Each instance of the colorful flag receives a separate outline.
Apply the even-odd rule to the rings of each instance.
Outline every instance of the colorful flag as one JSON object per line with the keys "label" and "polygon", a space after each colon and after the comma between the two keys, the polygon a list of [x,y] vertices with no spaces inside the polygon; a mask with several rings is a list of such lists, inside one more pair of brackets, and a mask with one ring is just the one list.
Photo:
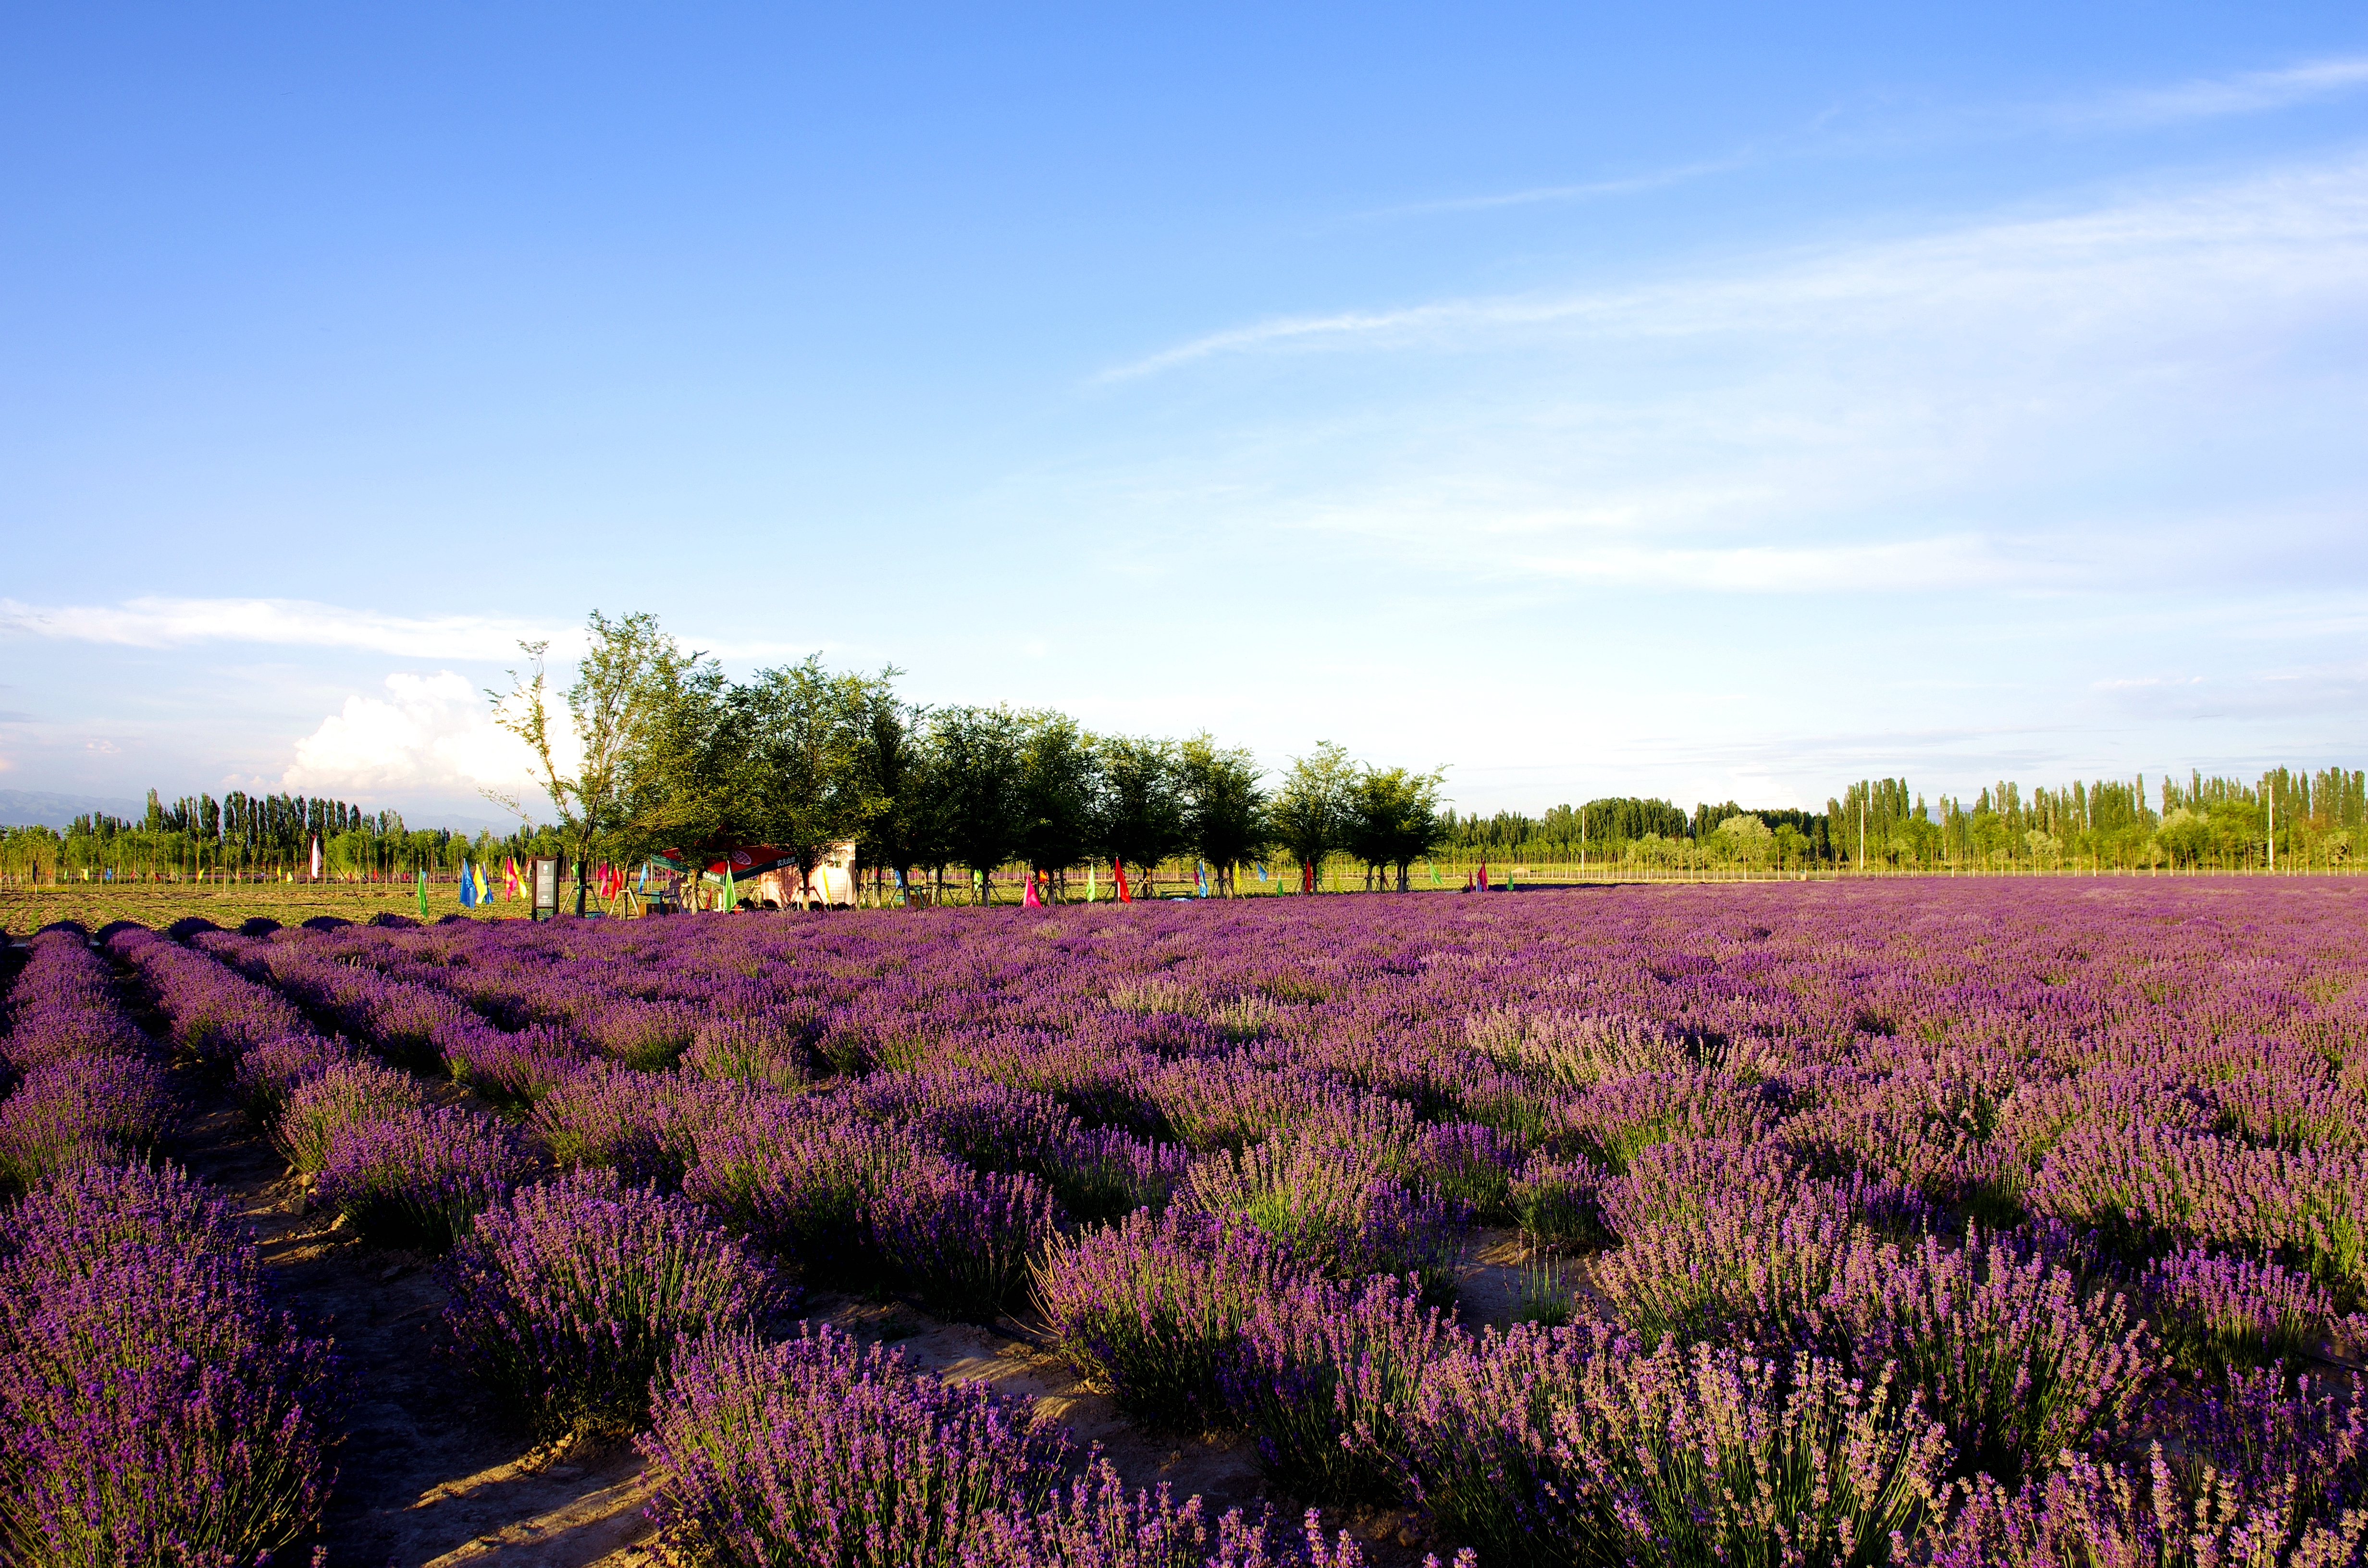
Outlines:
{"label": "colorful flag", "polygon": [[484,866],[479,863],[474,871],[476,903],[481,905],[491,903],[491,892],[486,879]]}
{"label": "colorful flag", "polygon": [[1209,896],[1206,862],[1196,860],[1197,896],[1204,899]]}
{"label": "colorful flag", "polygon": [[504,876],[504,898],[514,902],[519,894],[519,883],[518,871],[515,858],[506,856]]}

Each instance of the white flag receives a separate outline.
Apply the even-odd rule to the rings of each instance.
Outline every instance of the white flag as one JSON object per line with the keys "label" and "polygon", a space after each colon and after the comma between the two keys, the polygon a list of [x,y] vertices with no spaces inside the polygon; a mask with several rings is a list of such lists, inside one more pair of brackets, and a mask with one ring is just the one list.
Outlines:
{"label": "white flag", "polygon": [[311,857],[311,875],[316,881],[320,878],[322,870],[322,855],[319,838],[317,835],[313,839]]}

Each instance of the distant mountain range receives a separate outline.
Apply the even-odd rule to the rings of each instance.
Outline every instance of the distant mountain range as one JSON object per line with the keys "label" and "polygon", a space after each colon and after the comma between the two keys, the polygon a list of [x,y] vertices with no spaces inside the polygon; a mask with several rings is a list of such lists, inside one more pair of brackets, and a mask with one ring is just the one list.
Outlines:
{"label": "distant mountain range", "polygon": [[77,796],[48,792],[0,790],[0,826],[44,825],[63,831],[75,817],[97,812],[138,822],[145,819],[145,801]]}

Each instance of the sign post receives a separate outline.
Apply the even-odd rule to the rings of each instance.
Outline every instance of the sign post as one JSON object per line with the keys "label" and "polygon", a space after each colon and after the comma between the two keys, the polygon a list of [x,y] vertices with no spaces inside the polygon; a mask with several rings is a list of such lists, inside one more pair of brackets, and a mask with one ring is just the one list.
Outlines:
{"label": "sign post", "polygon": [[528,861],[530,918],[536,920],[551,919],[560,912],[562,859],[555,857],[533,857]]}

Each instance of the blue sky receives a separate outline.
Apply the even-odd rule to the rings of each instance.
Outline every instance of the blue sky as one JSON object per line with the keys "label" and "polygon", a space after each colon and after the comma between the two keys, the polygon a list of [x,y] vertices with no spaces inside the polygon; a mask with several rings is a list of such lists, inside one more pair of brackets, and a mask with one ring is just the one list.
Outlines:
{"label": "blue sky", "polygon": [[1058,706],[1107,731],[1219,733],[1277,763],[1325,738],[1380,763],[1447,764],[1456,801],[1483,811],[1629,792],[1816,806],[1850,777],[1904,774],[1928,793],[2137,772],[2368,763],[2368,11],[2270,6],[1727,7],[947,12],[515,7],[13,7],[0,38],[0,788],[102,795],[290,787],[469,822],[516,767],[483,712],[519,636],[566,637],[589,608],[645,610],[741,671],[819,650],[837,664],[901,665],[916,699]]}

